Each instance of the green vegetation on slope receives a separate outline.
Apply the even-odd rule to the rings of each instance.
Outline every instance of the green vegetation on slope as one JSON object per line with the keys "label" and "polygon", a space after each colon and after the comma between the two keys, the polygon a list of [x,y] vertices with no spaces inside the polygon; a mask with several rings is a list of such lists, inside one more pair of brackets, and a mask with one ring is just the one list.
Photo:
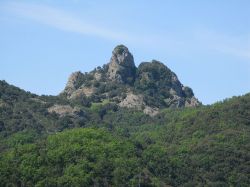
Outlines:
{"label": "green vegetation on slope", "polygon": [[7,152],[1,157],[1,178],[0,185],[3,186],[19,185],[24,186],[85,186],[102,185],[100,186],[111,184],[117,186],[120,184],[128,185],[133,183],[133,178],[137,170],[138,162],[135,153],[135,146],[127,141],[123,141],[102,130],[86,128],[84,129],[76,129],[52,135],[42,141],[35,143],[17,143]]}
{"label": "green vegetation on slope", "polygon": [[0,125],[1,129],[0,150],[0,186],[140,186],[250,186],[250,93],[244,96],[232,98],[210,106],[202,106],[197,108],[175,109],[166,109],[153,118],[146,115],[139,111],[119,108],[112,103],[106,102],[92,108],[82,107],[83,115],[65,116],[61,117],[56,114],[47,113],[47,108],[55,104],[66,104],[74,107],[75,103],[71,103],[61,97],[50,97],[46,96],[40,97],[22,91],[14,87],[4,84],[0,87],[9,87],[1,90],[0,105]]}

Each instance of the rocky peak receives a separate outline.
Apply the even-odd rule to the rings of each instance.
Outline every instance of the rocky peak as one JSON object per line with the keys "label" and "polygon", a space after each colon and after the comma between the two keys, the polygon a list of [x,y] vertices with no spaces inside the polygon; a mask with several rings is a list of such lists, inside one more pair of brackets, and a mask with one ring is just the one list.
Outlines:
{"label": "rocky peak", "polygon": [[131,83],[134,81],[135,77],[136,67],[135,67],[133,55],[131,54],[126,46],[122,45],[119,45],[115,47],[112,53],[112,56],[109,63],[108,64],[108,78],[113,81],[115,81],[121,83]]}
{"label": "rocky peak", "polygon": [[75,72],[70,77],[63,93],[67,98],[89,104],[89,103],[106,101],[114,103],[121,107],[134,108],[141,110],[145,113],[150,115],[154,115],[158,113],[160,109],[167,108],[194,107],[201,104],[194,96],[192,89],[184,86],[179,80],[176,74],[169,69],[166,65],[158,61],[154,60],[150,62],[143,62],[136,68],[133,57],[128,48],[123,45],[119,45],[114,48],[110,62],[102,67],[99,67],[88,73]]}
{"label": "rocky peak", "polygon": [[170,70],[167,66],[160,62],[155,60],[151,62],[144,62],[140,64],[137,71],[137,75],[136,79],[135,84],[136,89],[148,94],[146,94],[146,98],[147,96],[146,103],[149,105],[156,105],[156,107],[161,107],[162,105],[165,107],[171,107],[175,108],[184,107],[196,106],[200,105],[199,101],[195,98],[192,89],[188,87],[183,86],[179,80],[176,74]]}
{"label": "rocky peak", "polygon": [[123,45],[119,45],[115,47],[112,53],[111,62],[116,63],[122,66],[127,67],[135,67],[134,60],[132,55],[129,51],[127,47]]}

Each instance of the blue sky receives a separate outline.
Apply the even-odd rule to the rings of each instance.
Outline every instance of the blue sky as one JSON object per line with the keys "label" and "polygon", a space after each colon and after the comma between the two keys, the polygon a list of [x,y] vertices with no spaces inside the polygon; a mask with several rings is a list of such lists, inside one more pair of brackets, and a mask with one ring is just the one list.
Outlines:
{"label": "blue sky", "polygon": [[112,49],[119,44],[125,44],[133,54],[137,65],[143,61],[160,60],[176,73],[183,84],[193,88],[196,97],[206,105],[236,95],[240,95],[250,92],[250,0],[187,0],[156,0],[152,1],[132,0],[120,1],[102,0],[42,0],[38,1],[24,0],[20,1],[0,0],[0,78],[12,84],[34,93],[56,95],[62,91],[70,74],[75,71],[87,72],[110,61]]}

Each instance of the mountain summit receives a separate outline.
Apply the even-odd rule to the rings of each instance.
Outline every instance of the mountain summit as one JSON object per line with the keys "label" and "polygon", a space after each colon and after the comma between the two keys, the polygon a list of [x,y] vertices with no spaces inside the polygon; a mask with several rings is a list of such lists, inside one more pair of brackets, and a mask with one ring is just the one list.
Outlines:
{"label": "mountain summit", "polygon": [[134,63],[134,60],[132,55],[129,51],[127,47],[123,45],[119,45],[113,50],[111,59],[109,63],[108,64],[108,76],[110,80],[114,80],[120,83],[132,83],[134,80],[136,71],[136,67]]}
{"label": "mountain summit", "polygon": [[65,89],[61,95],[57,96],[36,95],[18,88],[0,80],[0,186],[111,186],[115,187],[144,186],[237,186],[248,187],[250,183],[249,171],[250,167],[250,94],[225,100],[216,104],[189,109],[165,110],[164,108],[194,107],[200,104],[194,96],[192,89],[182,85],[175,74],[161,62],[155,61],[141,63],[137,68],[134,64],[133,56],[125,46],[118,46],[113,52],[110,62],[87,73],[76,72],[71,75]]}
{"label": "mountain summit", "polygon": [[134,108],[140,110],[149,115],[154,115],[158,113],[159,109],[166,108],[194,107],[200,105],[200,103],[194,96],[192,89],[182,85],[175,73],[162,63],[158,61],[154,60],[150,62],[143,62],[137,68],[135,65],[133,56],[129,51],[127,47],[123,45],[118,45],[113,50],[110,62],[100,67],[95,68],[94,70],[88,73],[82,73],[79,71],[74,73],[70,76],[67,84],[62,94],[66,96],[69,99],[81,100],[86,104],[86,100],[91,103],[96,102],[100,103],[105,101],[119,105],[121,107]]}

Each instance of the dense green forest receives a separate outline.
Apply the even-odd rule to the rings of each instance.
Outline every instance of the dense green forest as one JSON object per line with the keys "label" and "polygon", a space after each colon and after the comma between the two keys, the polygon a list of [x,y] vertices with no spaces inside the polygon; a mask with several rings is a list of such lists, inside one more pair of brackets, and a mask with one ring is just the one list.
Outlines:
{"label": "dense green forest", "polygon": [[[91,102],[87,105],[83,105],[81,101],[67,99],[63,96],[37,96],[1,81],[0,86],[0,186],[131,186],[237,186],[241,187],[250,185],[250,94],[225,100],[209,106],[201,106],[194,108],[162,109],[158,115],[151,117],[137,110],[122,108],[111,102]],[[57,104],[70,106],[75,109],[72,114],[60,115],[54,112],[48,112],[48,108]]]}

